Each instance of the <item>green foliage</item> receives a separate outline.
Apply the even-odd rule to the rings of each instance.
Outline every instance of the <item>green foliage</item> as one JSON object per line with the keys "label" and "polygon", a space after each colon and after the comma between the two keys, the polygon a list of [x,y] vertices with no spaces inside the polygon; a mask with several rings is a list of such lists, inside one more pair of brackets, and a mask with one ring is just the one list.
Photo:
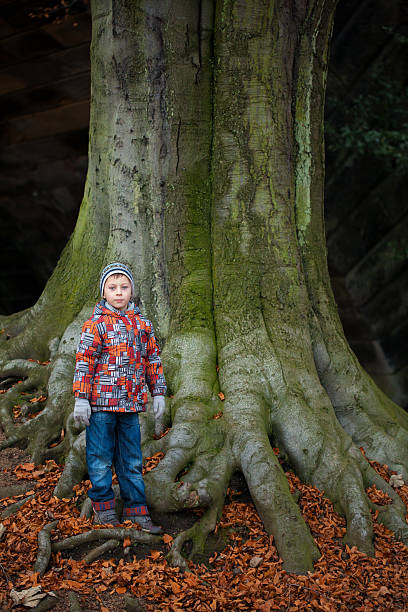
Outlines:
{"label": "green foliage", "polygon": [[331,110],[330,117],[326,122],[325,128],[328,150],[335,152],[342,151],[357,156],[371,156],[381,159],[392,167],[402,170],[408,169],[408,88],[395,80],[388,79],[384,70],[380,73],[372,74],[363,92],[352,99],[328,99],[328,106]]}
{"label": "green foliage", "polygon": [[387,254],[387,258],[394,261],[398,261],[402,262],[408,260],[408,242],[403,243],[393,240],[388,242],[386,246],[388,249]]}

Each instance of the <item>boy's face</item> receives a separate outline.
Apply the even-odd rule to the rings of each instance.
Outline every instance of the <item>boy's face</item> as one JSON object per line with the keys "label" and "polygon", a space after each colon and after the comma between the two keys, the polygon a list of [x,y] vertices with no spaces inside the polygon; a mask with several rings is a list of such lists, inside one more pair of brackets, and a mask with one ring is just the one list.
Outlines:
{"label": "boy's face", "polygon": [[130,280],[124,275],[118,274],[114,274],[105,281],[103,296],[105,298],[109,305],[119,310],[123,310],[128,304],[130,300],[132,290]]}

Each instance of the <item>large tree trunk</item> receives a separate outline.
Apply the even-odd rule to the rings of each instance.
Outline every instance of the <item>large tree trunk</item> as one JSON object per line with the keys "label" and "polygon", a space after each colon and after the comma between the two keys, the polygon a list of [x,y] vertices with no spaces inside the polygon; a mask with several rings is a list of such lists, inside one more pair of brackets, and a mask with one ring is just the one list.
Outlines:
{"label": "large tree trunk", "polygon": [[[163,511],[203,505],[207,510],[193,529],[175,539],[171,555],[174,563],[182,564],[181,548],[186,539],[193,540],[193,553],[201,549],[221,512],[231,473],[242,471],[266,530],[273,535],[287,570],[298,572],[308,571],[319,554],[272,449],[275,445],[300,477],[324,490],[347,520],[347,541],[372,554],[371,506],[364,489],[374,483],[394,499],[381,514],[383,522],[407,542],[408,532],[402,504],[392,488],[377,476],[360,451],[408,477],[407,416],[375,387],[348,347],[336,312],[327,269],[323,217],[323,104],[334,0],[265,1],[259,0],[138,0],[97,0],[93,4],[92,81],[89,166],[84,198],[76,228],[40,300],[32,309],[3,320],[2,376],[23,379],[2,396],[1,419],[10,444],[28,440],[35,461],[66,457],[66,467],[55,493],[65,497],[86,473],[83,432],[76,430],[72,417],[71,379],[79,328],[96,297],[101,266],[115,259],[132,264],[142,311],[152,319],[164,347],[162,355],[169,388],[167,423],[172,427],[167,435],[155,441],[149,415],[143,421],[144,454],[163,451],[166,456],[146,478],[148,503]],[[10,413],[22,390],[48,388],[48,402],[41,415],[16,428]],[[66,437],[57,447],[47,448],[64,428]],[[51,363],[45,367],[26,359],[49,359]]]}

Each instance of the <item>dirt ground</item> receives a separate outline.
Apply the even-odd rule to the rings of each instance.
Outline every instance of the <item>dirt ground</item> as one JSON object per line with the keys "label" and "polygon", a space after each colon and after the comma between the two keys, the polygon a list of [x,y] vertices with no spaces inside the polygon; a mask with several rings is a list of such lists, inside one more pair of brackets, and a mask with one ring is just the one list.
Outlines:
{"label": "dirt ground", "polygon": [[[9,593],[13,586],[19,591],[40,584],[43,593],[55,592],[57,599],[49,597],[33,611],[75,612],[79,609],[71,606],[71,597],[78,599],[82,612],[124,612],[132,609],[141,612],[222,612],[226,611],[261,612],[302,612],[306,610],[321,612],[408,612],[408,548],[377,520],[379,511],[373,512],[375,556],[370,557],[343,542],[347,521],[335,511],[332,503],[317,488],[302,482],[288,467],[283,465],[291,492],[297,497],[300,510],[321,553],[312,572],[301,576],[285,572],[272,536],[267,533],[252,502],[242,474],[235,474],[230,483],[222,515],[213,533],[209,536],[205,553],[190,564],[188,573],[169,566],[166,557],[173,538],[195,522],[200,514],[200,510],[184,511],[176,514],[152,513],[153,520],[164,527],[163,540],[146,545],[124,543],[88,565],[83,558],[96,544],[84,544],[74,549],[53,555],[52,562],[42,578],[33,571],[37,557],[37,535],[47,522],[58,520],[54,541],[61,541],[73,535],[94,529],[91,520],[79,518],[79,509],[87,494],[89,482],[79,483],[71,500],[53,497],[53,490],[62,468],[52,461],[37,469],[26,452],[20,449],[6,449],[0,452],[0,486],[21,484],[25,478],[37,494],[9,518],[2,518],[6,532],[0,542],[0,603],[0,610],[18,612],[29,609],[22,606],[13,607]],[[374,486],[367,489],[368,498],[378,506],[389,504],[392,498]],[[388,482],[393,474],[387,466],[370,461],[373,468]],[[408,509],[408,482],[396,489]],[[153,469],[160,457],[145,458],[145,470]],[[5,497],[0,503],[0,514],[12,501]],[[16,499],[25,499],[23,493]]]}
{"label": "dirt ground", "polygon": [[[83,612],[92,612],[101,610],[101,606],[105,606],[107,610],[117,612],[125,612],[129,610],[145,610],[144,600],[132,598],[136,607],[131,607],[124,597],[116,594],[100,593],[98,603],[92,596],[76,593]],[[0,487],[16,485],[26,482],[12,472],[18,465],[30,462],[30,456],[25,450],[17,448],[11,448],[0,451]],[[152,520],[163,527],[165,533],[174,537],[182,531],[192,526],[197,519],[196,515],[188,511],[176,513],[158,513],[153,510],[151,512]],[[202,558],[196,560],[206,564],[214,551],[221,551],[226,544],[221,532],[208,538],[208,548]],[[147,557],[155,549],[167,555],[168,547],[162,542],[149,545],[140,545],[132,549],[132,555],[139,559]],[[54,601],[50,600],[50,608],[56,612],[65,612],[71,609],[68,591],[53,589],[58,598]],[[69,551],[69,556],[74,559],[82,559],[96,544],[90,544],[79,547],[74,551]],[[121,546],[117,550],[106,553],[105,559],[126,559]],[[246,490],[245,482],[237,476],[235,485],[238,489],[241,483]],[[18,612],[29,609],[22,606],[13,607],[13,611]],[[5,439],[4,433],[0,430],[0,442]],[[0,610],[10,610],[10,606]],[[245,497],[250,498],[247,490]],[[30,608],[35,612],[38,608]]]}

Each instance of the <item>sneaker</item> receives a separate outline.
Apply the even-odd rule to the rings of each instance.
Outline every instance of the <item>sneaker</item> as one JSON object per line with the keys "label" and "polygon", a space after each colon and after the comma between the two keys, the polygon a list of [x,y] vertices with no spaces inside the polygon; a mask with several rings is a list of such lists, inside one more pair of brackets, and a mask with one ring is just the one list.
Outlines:
{"label": "sneaker", "polygon": [[103,525],[111,525],[115,527],[120,525],[118,518],[114,509],[106,509],[108,510],[95,511],[94,509],[95,516],[94,520],[94,524]]}
{"label": "sneaker", "polygon": [[133,523],[135,523],[139,525],[142,531],[156,535],[160,535],[164,533],[162,527],[155,525],[152,521],[150,515],[133,515],[131,516],[122,516],[122,522],[129,520]]}

